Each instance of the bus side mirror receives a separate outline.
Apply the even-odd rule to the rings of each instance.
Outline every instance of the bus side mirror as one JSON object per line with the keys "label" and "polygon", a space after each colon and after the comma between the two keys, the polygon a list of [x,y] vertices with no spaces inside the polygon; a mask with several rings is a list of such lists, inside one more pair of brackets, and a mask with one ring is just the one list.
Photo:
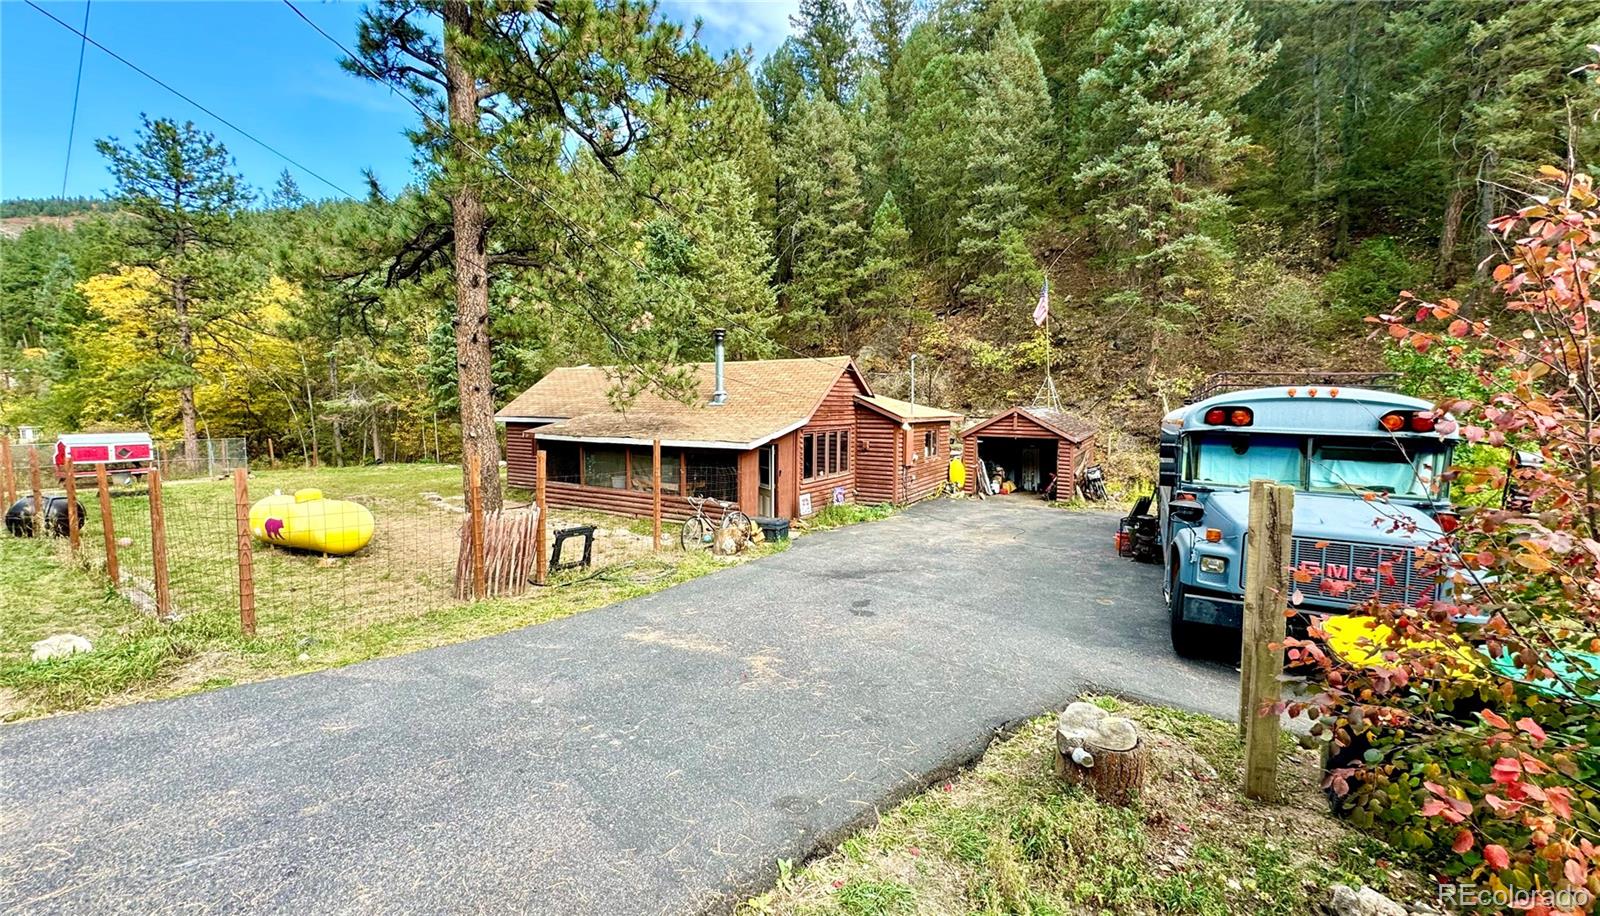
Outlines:
{"label": "bus side mirror", "polygon": [[1186,501],[1172,503],[1169,510],[1170,514],[1185,523],[1192,524],[1200,522],[1204,517],[1205,509],[1201,504]]}

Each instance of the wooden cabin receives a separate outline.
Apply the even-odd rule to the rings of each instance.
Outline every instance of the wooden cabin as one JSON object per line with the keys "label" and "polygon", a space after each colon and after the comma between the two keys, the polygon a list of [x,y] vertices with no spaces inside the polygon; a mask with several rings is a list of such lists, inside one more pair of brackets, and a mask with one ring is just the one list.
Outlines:
{"label": "wooden cabin", "polygon": [[538,451],[547,453],[547,493],[551,506],[591,508],[624,515],[649,516],[652,504],[652,441],[662,441],[663,516],[682,519],[693,513],[686,496],[710,496],[733,503],[751,516],[805,517],[833,503],[909,502],[933,492],[947,478],[953,414],[874,395],[849,356],[703,363],[689,366],[696,394],[688,403],[645,390],[620,410],[610,399],[620,377],[615,367],[585,366],[556,369],[496,413],[506,428],[507,479],[512,487],[533,488]]}
{"label": "wooden cabin", "polygon": [[1068,412],[1040,407],[1015,407],[991,418],[978,422],[962,431],[962,457],[967,470],[965,489],[968,494],[977,493],[977,479],[980,473],[999,474],[1025,493],[1039,493],[1059,479],[1058,499],[1070,498],[1080,472],[1093,461],[1095,426],[1088,421]]}
{"label": "wooden cabin", "polygon": [[858,485],[861,502],[905,505],[922,499],[938,491],[949,479],[953,424],[960,423],[961,415],[884,396],[856,395]]}

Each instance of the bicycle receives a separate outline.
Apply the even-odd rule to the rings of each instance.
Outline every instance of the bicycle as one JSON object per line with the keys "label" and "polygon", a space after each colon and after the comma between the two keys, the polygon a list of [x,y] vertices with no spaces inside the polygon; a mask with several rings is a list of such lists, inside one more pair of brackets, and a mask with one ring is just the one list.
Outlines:
{"label": "bicycle", "polygon": [[[686,499],[694,508],[695,514],[685,521],[680,533],[680,543],[684,550],[705,549],[713,544],[718,528],[736,530],[743,539],[749,539],[752,522],[749,517],[737,508],[737,504],[707,496],[701,497],[690,496]],[[707,502],[715,503],[723,512],[720,524],[715,526],[705,512],[705,506]]]}

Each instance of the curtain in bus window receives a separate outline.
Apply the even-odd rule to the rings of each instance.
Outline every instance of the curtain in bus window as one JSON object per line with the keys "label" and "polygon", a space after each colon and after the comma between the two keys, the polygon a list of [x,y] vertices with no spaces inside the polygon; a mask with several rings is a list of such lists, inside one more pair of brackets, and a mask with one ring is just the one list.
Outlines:
{"label": "curtain in bus window", "polygon": [[1302,455],[1299,442],[1291,437],[1261,436],[1242,436],[1202,440],[1199,445],[1195,482],[1228,486],[1246,486],[1254,479],[1267,479],[1299,486]]}
{"label": "curtain in bus window", "polygon": [[1397,495],[1422,497],[1430,495],[1430,483],[1437,478],[1439,471],[1436,466],[1442,457],[1439,453],[1421,453],[1412,458],[1392,442],[1381,441],[1369,443],[1318,443],[1313,451],[1308,482],[1313,490],[1368,490]]}

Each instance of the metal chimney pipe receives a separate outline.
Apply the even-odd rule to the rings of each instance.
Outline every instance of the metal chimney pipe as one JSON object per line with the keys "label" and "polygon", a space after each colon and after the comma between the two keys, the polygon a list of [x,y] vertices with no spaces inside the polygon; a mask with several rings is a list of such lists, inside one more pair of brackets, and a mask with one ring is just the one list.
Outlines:
{"label": "metal chimney pipe", "polygon": [[714,372],[715,386],[714,391],[709,403],[710,406],[719,406],[726,403],[727,395],[725,388],[724,367],[724,344],[727,331],[721,327],[714,329],[715,353]]}

